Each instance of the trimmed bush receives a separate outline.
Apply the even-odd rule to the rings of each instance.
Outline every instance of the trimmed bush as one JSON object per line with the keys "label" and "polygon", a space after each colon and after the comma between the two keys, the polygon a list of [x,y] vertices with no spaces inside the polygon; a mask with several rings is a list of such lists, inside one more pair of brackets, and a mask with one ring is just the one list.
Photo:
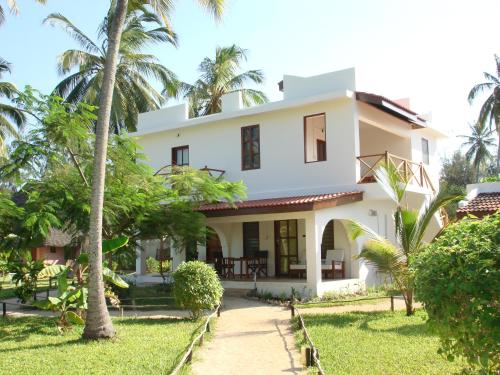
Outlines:
{"label": "trimmed bush", "polygon": [[198,261],[190,261],[181,264],[173,274],[174,283],[173,284],[173,294],[178,305],[190,311],[192,318],[196,319],[200,317],[204,309],[211,309],[216,307],[220,302],[223,292],[223,288],[216,271],[205,263]]}
{"label": "trimmed bush", "polygon": [[500,293],[500,213],[481,219],[466,218],[448,227],[439,238],[416,257],[414,264],[416,298],[423,302],[429,316],[429,323],[436,329],[441,339],[441,353],[451,360],[458,355],[463,356],[472,367],[480,367],[483,373],[497,373],[500,369],[500,360],[498,343],[500,342],[500,317],[498,300]]}

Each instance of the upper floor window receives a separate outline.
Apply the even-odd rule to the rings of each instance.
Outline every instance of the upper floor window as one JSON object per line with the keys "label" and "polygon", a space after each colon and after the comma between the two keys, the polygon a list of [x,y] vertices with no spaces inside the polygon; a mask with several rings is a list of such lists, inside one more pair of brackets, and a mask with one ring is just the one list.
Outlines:
{"label": "upper floor window", "polygon": [[189,165],[189,146],[185,145],[187,146],[181,146],[172,148],[172,165],[181,166],[185,166]]}
{"label": "upper floor window", "polygon": [[305,162],[307,163],[311,162],[326,161],[326,115],[322,113],[304,117],[304,144]]}
{"label": "upper floor window", "polygon": [[423,163],[428,164],[429,164],[429,142],[427,139],[423,138],[422,139],[422,159]]}
{"label": "upper floor window", "polygon": [[252,126],[241,127],[241,136],[242,158],[242,170],[259,169],[260,167],[260,132],[259,125],[252,125]]}

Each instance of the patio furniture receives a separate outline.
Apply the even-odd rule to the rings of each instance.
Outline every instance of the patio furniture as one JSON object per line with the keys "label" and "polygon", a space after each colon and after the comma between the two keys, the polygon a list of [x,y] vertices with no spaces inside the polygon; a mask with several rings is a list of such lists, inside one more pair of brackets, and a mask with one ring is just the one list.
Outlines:
{"label": "patio furniture", "polygon": [[218,251],[220,252],[214,252],[214,267],[217,273],[222,277],[223,273],[223,266],[222,268],[223,260],[223,255],[222,251]]}
{"label": "patio furniture", "polygon": [[335,273],[341,272],[341,278],[344,279],[345,277],[345,269],[344,254],[344,250],[337,249],[339,250],[327,250],[326,254],[326,258],[325,262],[321,265],[322,272],[326,278],[335,279]]}
{"label": "patio furniture", "polygon": [[289,269],[289,273],[290,277],[294,277],[303,278],[306,273],[307,265],[305,264],[290,264]]}
{"label": "patio furniture", "polygon": [[235,278],[234,268],[235,266],[235,258],[233,257],[224,257],[226,258],[222,258],[222,277],[227,278]]}
{"label": "patio furniture", "polygon": [[266,250],[261,250],[256,252],[257,265],[256,272],[257,276],[261,275],[265,277],[269,276],[268,275],[268,256],[269,252]]}
{"label": "patio furniture", "polygon": [[240,264],[240,270],[239,274],[240,278],[243,278],[244,276],[247,278],[251,277],[250,276],[249,269],[249,262],[250,262],[255,258],[248,256],[244,256],[239,258]]}

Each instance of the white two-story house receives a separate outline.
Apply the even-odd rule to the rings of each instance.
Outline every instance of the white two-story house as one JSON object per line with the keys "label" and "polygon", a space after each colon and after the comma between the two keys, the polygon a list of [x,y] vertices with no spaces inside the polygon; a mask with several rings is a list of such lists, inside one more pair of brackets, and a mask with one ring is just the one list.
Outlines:
{"label": "white two-story house", "polygon": [[[418,208],[434,194],[438,186],[438,170],[437,141],[444,136],[430,126],[424,118],[407,108],[407,103],[391,100],[379,95],[356,91],[354,68],[311,77],[285,76],[278,86],[283,93],[283,100],[252,107],[243,107],[240,93],[227,94],[222,100],[222,112],[197,118],[188,118],[188,106],[183,104],[140,115],[136,137],[156,170],[171,164],[212,169],[231,181],[241,180],[248,186],[248,199],[232,207],[225,203],[205,205],[202,209],[212,233],[204,246],[198,246],[198,259],[211,262],[223,257],[226,288],[255,288],[277,294],[290,292],[292,287],[301,294],[321,295],[327,291],[351,290],[380,281],[380,276],[368,265],[356,259],[364,239],[350,240],[347,227],[348,220],[356,220],[392,240],[394,231],[392,219],[393,204],[374,180],[373,171],[380,162],[391,162],[410,179],[408,205]],[[255,254],[265,258],[265,265],[258,265],[257,284],[247,278],[256,269],[247,263]],[[186,258],[184,251],[171,249],[175,267]],[[144,273],[144,258],[148,255],[142,252],[137,263],[138,273]],[[436,216],[429,238],[441,227],[440,218]],[[148,245],[153,252],[157,244],[153,241]]]}

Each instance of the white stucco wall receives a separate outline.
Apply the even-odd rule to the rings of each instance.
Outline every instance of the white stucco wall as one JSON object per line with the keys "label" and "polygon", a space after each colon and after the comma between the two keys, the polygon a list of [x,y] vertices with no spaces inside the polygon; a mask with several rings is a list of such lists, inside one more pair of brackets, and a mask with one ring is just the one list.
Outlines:
{"label": "white stucco wall", "polygon": [[[248,187],[249,198],[287,196],[299,194],[321,193],[338,191],[340,186],[347,185],[355,188],[356,180],[356,150],[355,146],[356,126],[354,119],[354,103],[352,99],[338,99],[301,107],[222,121],[199,126],[174,129],[141,136],[138,140],[154,169],[158,169],[171,163],[171,148],[183,145],[189,145],[190,166],[197,168],[208,167],[226,170],[225,178],[234,181],[243,180]],[[327,161],[312,163],[304,163],[304,134],[303,117],[315,113],[326,112]],[[261,169],[241,171],[241,126],[260,124],[260,149]]]}

